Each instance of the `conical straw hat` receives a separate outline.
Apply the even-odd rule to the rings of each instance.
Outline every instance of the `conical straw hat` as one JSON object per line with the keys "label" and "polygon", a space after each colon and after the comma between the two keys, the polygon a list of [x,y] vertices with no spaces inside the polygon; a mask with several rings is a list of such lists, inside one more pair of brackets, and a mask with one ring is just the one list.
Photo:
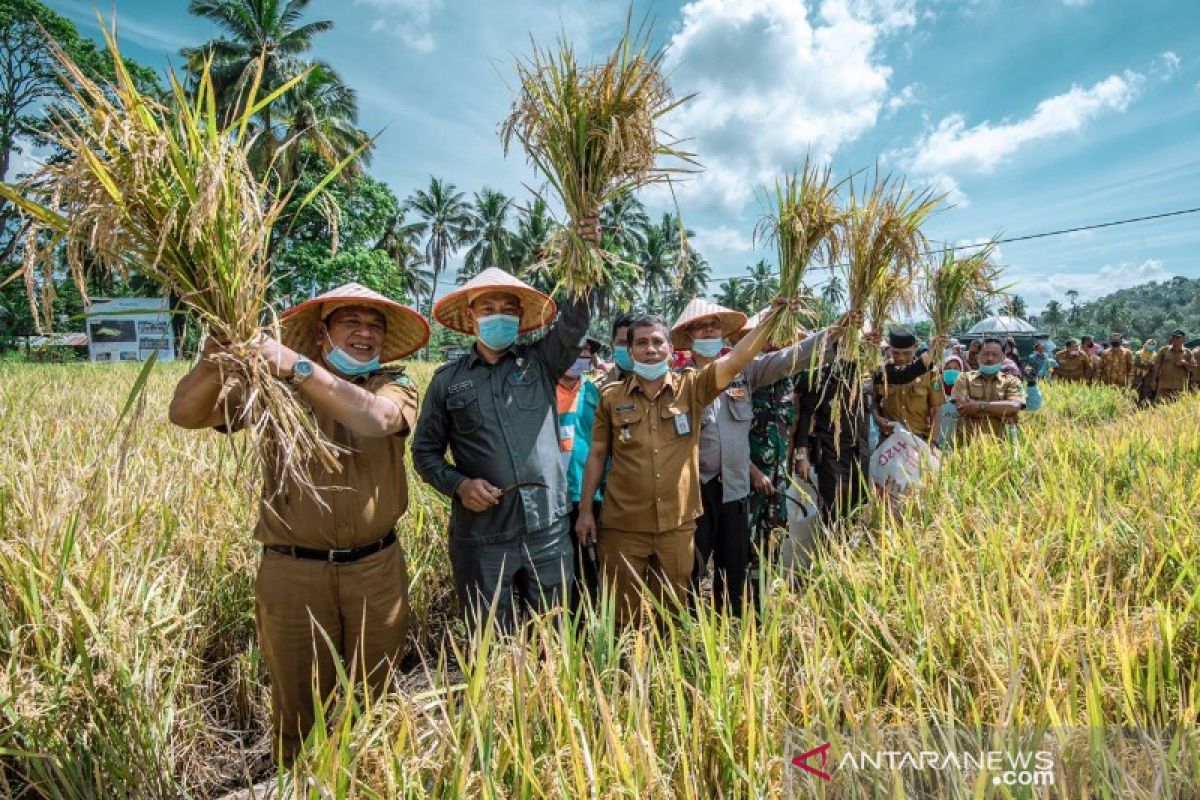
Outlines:
{"label": "conical straw hat", "polygon": [[470,302],[478,296],[489,291],[506,291],[520,297],[522,309],[519,333],[526,333],[543,327],[551,322],[557,313],[557,306],[550,297],[500,269],[493,267],[484,270],[461,287],[449,293],[433,306],[433,316],[443,326],[468,335],[474,335],[475,331],[467,319],[467,312]]}
{"label": "conical straw hat", "polygon": [[690,343],[685,330],[687,326],[696,320],[714,316],[719,319],[722,329],[722,336],[726,337],[739,331],[747,321],[747,317],[744,313],[731,310],[705,299],[695,298],[689,302],[673,325],[671,331],[672,345],[678,349],[686,349]]}
{"label": "conical straw hat", "polygon": [[284,345],[313,360],[319,359],[323,352],[323,343],[316,331],[316,323],[325,319],[337,308],[349,306],[368,306],[379,310],[386,318],[387,330],[380,354],[380,362],[385,363],[397,360],[413,353],[425,345],[430,335],[429,325],[418,312],[352,281],[291,308],[281,315],[281,338]]}

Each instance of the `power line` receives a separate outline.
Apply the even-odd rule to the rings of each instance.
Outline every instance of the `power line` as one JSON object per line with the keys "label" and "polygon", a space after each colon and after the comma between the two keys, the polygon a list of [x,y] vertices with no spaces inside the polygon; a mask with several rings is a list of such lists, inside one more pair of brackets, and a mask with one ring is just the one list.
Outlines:
{"label": "power line", "polygon": [[[1185,209],[1080,226],[968,244],[953,246],[948,249],[955,251],[983,247],[992,244],[1002,244],[1025,241],[1136,223],[1186,215],[1200,212],[1200,206]],[[716,283],[723,284],[733,280],[747,280],[740,275],[728,278],[718,279]],[[924,252],[926,256],[937,254],[944,251],[945,247]],[[846,267],[845,262],[837,265],[818,267],[822,269],[831,269],[835,267]],[[779,274],[777,269],[769,273],[773,275]]]}

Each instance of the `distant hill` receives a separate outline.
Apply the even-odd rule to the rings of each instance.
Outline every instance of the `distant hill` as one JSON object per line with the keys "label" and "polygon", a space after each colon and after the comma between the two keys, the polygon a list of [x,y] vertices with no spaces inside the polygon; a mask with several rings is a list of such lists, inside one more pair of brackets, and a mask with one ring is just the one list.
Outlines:
{"label": "distant hill", "polygon": [[1030,317],[1030,321],[1059,340],[1088,334],[1106,340],[1111,330],[1122,330],[1126,339],[1138,343],[1151,336],[1163,344],[1173,329],[1183,328],[1189,341],[1200,337],[1200,279],[1176,277],[1169,281],[1144,284],[1116,291],[1095,301],[1072,305],[1069,298],[1050,303],[1041,314]]}

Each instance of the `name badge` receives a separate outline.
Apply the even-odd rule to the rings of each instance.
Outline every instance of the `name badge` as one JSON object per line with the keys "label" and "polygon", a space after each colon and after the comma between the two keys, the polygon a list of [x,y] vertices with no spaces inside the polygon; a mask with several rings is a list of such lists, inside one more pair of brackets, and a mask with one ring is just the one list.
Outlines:
{"label": "name badge", "polygon": [[677,435],[684,436],[691,434],[691,427],[688,413],[681,413],[674,416],[674,425]]}
{"label": "name badge", "polygon": [[734,399],[745,399],[747,395],[745,390],[740,388],[730,388],[728,391],[729,396]]}

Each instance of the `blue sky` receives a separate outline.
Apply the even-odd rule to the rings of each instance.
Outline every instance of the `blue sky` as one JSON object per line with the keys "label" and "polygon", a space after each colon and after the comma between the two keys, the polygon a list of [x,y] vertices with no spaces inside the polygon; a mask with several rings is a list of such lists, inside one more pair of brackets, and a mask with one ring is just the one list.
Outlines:
{"label": "blue sky", "polygon": [[[706,170],[677,189],[679,207],[716,279],[734,277],[767,252],[755,251],[750,235],[762,210],[757,190],[813,152],[841,175],[875,165],[945,189],[953,202],[927,226],[931,238],[963,244],[998,234],[1014,236],[1200,206],[1200,3],[1190,0],[701,0],[680,2],[636,0],[634,15],[651,14],[657,39],[668,45],[675,89],[700,95],[670,122],[670,132],[687,138]],[[471,192],[488,185],[525,198],[525,184],[540,185],[518,152],[504,157],[495,129],[508,110],[514,57],[528,51],[530,34],[545,43],[564,30],[582,54],[601,55],[620,33],[629,0],[315,0],[310,16],[334,20],[335,30],[319,38],[314,54],[331,62],[358,91],[364,129],[380,133],[372,171],[402,198],[436,174]],[[1000,247],[1009,280],[1035,311],[1072,288],[1087,300],[1118,288],[1177,275],[1200,278],[1200,218],[1200,214]],[[179,64],[178,49],[215,35],[210,25],[187,15],[185,0],[117,0],[120,37],[128,54],[150,65]],[[50,0],[49,5],[95,35],[93,4],[87,0]],[[674,207],[662,192],[643,196],[654,214]]]}

